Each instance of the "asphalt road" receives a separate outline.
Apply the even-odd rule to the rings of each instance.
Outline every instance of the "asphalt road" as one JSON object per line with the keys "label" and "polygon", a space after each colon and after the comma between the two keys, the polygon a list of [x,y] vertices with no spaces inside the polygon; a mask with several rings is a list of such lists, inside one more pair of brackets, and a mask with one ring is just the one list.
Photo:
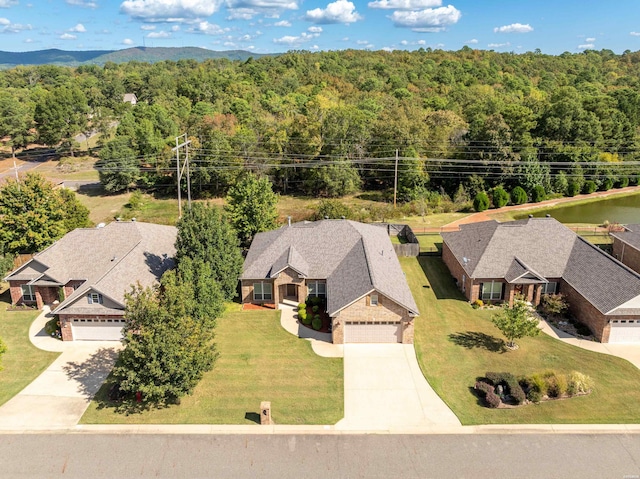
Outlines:
{"label": "asphalt road", "polygon": [[141,477],[168,478],[242,478],[246,477],[287,479],[328,478],[439,478],[525,478],[640,479],[640,435],[623,434],[573,435],[556,434],[387,435],[151,435],[66,433],[62,434],[34,434],[0,435],[0,476],[4,478],[137,478]]}

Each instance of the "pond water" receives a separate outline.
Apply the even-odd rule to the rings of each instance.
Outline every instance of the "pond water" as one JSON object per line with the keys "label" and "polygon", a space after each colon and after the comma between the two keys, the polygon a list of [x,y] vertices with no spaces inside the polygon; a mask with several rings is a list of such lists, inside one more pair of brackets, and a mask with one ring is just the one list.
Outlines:
{"label": "pond water", "polygon": [[[544,217],[547,213],[562,223],[578,223],[601,224],[605,222],[626,224],[633,223],[640,224],[640,193],[628,196],[609,198],[578,205],[571,205],[548,209],[541,209],[531,213],[536,217]],[[523,215],[519,218],[526,218],[528,215]]]}

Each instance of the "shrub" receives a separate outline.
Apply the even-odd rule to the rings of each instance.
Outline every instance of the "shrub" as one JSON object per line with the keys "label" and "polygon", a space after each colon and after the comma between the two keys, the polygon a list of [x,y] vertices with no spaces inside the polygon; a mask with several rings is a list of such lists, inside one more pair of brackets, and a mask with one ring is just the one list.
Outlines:
{"label": "shrub", "polygon": [[472,304],[472,306],[475,310],[476,309],[480,308],[484,306],[484,302],[480,299],[476,299]]}
{"label": "shrub", "polygon": [[613,188],[614,180],[610,177],[606,177],[603,181],[600,189],[603,191],[607,191]]}
{"label": "shrub", "polygon": [[566,375],[558,374],[554,371],[549,371],[544,373],[544,377],[547,388],[547,395],[553,398],[557,398],[567,393],[568,385]]}
{"label": "shrub", "polygon": [[585,324],[580,322],[575,322],[574,325],[576,329],[577,334],[583,336],[591,336],[591,331],[589,327]]}
{"label": "shrub", "polygon": [[501,401],[500,397],[493,392],[490,392],[486,394],[485,399],[486,402],[489,408],[497,408],[501,405]]}
{"label": "shrub", "polygon": [[497,408],[501,404],[501,400],[499,396],[495,392],[494,387],[490,384],[486,382],[482,381],[478,381],[475,385],[475,389],[478,393],[485,401],[488,407],[493,408]]}
{"label": "shrub", "polygon": [[510,201],[510,196],[508,192],[504,190],[503,186],[498,186],[493,189],[492,199],[493,197],[493,203],[494,207],[499,208],[503,207]]}
{"label": "shrub", "polygon": [[516,186],[511,192],[511,202],[515,205],[520,205],[526,203],[528,199],[527,195],[525,191],[522,187],[518,186]]}
{"label": "shrub", "polygon": [[306,307],[307,307],[306,303],[302,302],[304,303],[299,303],[298,306],[298,310],[301,311],[305,310],[306,312]]}
{"label": "shrub", "polygon": [[540,391],[535,387],[532,387],[528,390],[527,395],[527,399],[532,402],[537,403],[541,402],[542,396],[542,395]]}
{"label": "shrub", "polygon": [[485,376],[487,380],[495,386],[502,385],[505,387],[505,394],[510,395],[514,401],[518,404],[524,403],[526,396],[521,386],[513,374],[506,372],[487,372]]}
{"label": "shrub", "polygon": [[312,322],[312,326],[314,330],[318,330],[321,329],[322,325],[322,322],[319,315],[315,315]]}
{"label": "shrub", "polygon": [[473,206],[475,211],[480,212],[484,211],[488,209],[490,204],[488,196],[485,192],[479,192],[475,197],[473,202]]}
{"label": "shrub", "polygon": [[543,186],[539,185],[536,185],[533,190],[532,193],[532,200],[535,204],[536,203],[543,201],[546,199],[546,192]]}
{"label": "shrub", "polygon": [[142,205],[143,201],[143,197],[142,193],[138,190],[135,190],[131,195],[129,199],[129,201],[126,206],[130,209],[135,210],[139,209]]}
{"label": "shrub", "polygon": [[313,313],[317,313],[319,309],[319,306],[318,305],[314,305],[313,307],[312,305],[312,311]]}
{"label": "shrub", "polygon": [[542,375],[536,373],[529,377],[528,380],[531,388],[533,388],[537,390],[541,397],[547,394],[547,383]]}
{"label": "shrub", "polygon": [[627,177],[621,177],[618,182],[618,187],[620,188],[624,188],[628,186],[629,186],[629,178]]}
{"label": "shrub", "polygon": [[567,382],[567,395],[573,396],[577,394],[587,394],[592,390],[593,386],[593,380],[588,376],[582,373],[574,371],[569,374]]}
{"label": "shrub", "polygon": [[309,324],[309,320],[308,318],[307,311],[305,310],[300,310],[298,313],[298,317],[300,321],[304,324]]}
{"label": "shrub", "polygon": [[583,189],[583,193],[588,194],[594,193],[596,191],[597,187],[596,183],[592,180],[589,180],[585,182]]}
{"label": "shrub", "polygon": [[559,293],[557,294],[549,294],[543,295],[541,300],[542,310],[545,314],[550,315],[560,315],[568,309],[568,305],[563,295]]}
{"label": "shrub", "polygon": [[580,193],[581,187],[580,183],[578,181],[572,180],[568,182],[567,194],[569,197],[573,197]]}
{"label": "shrub", "polygon": [[483,397],[489,392],[494,392],[495,390],[494,386],[484,381],[477,381],[474,387],[475,390]]}
{"label": "shrub", "polygon": [[310,301],[308,301],[312,306],[316,306],[320,304],[321,300],[321,298],[316,296],[312,297],[311,297]]}

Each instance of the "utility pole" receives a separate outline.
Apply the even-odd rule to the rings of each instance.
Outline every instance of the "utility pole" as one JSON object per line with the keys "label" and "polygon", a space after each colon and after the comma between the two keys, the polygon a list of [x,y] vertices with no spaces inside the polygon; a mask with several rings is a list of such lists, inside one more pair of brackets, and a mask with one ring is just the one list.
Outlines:
{"label": "utility pole", "polygon": [[398,149],[396,149],[395,160],[395,164],[394,185],[394,189],[393,204],[394,210],[396,207],[397,192],[398,172],[398,164],[399,154]]}
{"label": "utility pole", "polygon": [[[181,195],[181,179],[186,170],[188,201],[188,208],[191,209],[191,196],[190,181],[189,158],[189,149],[188,147],[191,141],[187,139],[187,133],[176,137],[176,147],[172,149],[176,154],[177,182],[177,192],[178,200],[179,218],[182,218]],[[185,159],[181,165],[180,153],[180,149],[184,147],[185,149]],[[180,143],[181,139],[183,143]]]}

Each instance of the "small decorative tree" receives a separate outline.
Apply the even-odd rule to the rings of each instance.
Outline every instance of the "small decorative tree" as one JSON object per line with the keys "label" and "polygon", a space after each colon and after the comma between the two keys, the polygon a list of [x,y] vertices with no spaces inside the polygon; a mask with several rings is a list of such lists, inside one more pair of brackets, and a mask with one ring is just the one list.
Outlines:
{"label": "small decorative tree", "polygon": [[488,196],[485,192],[479,192],[474,199],[473,204],[475,211],[480,212],[487,210],[490,204]]}
{"label": "small decorative tree", "polygon": [[540,330],[538,326],[539,321],[531,314],[527,304],[522,298],[516,298],[512,306],[505,304],[499,313],[494,315],[492,319],[493,324],[503,333],[507,340],[507,347],[511,349],[516,349],[515,340],[527,336],[535,336],[539,334]]}
{"label": "small decorative tree", "polygon": [[546,315],[553,316],[558,316],[563,314],[568,308],[567,302],[562,294],[558,293],[559,294],[550,294],[542,296],[542,310]]}
{"label": "small decorative tree", "polygon": [[508,192],[504,190],[503,186],[498,186],[493,189],[493,204],[495,208],[500,208],[505,206],[510,200],[510,196]]}
{"label": "small decorative tree", "polygon": [[528,199],[527,194],[522,187],[518,186],[517,186],[512,190],[511,195],[511,200],[514,205],[520,205],[526,203]]}
{"label": "small decorative tree", "polygon": [[535,204],[536,203],[543,201],[546,199],[546,193],[544,187],[540,185],[536,185],[533,190],[532,193],[532,200]]}

